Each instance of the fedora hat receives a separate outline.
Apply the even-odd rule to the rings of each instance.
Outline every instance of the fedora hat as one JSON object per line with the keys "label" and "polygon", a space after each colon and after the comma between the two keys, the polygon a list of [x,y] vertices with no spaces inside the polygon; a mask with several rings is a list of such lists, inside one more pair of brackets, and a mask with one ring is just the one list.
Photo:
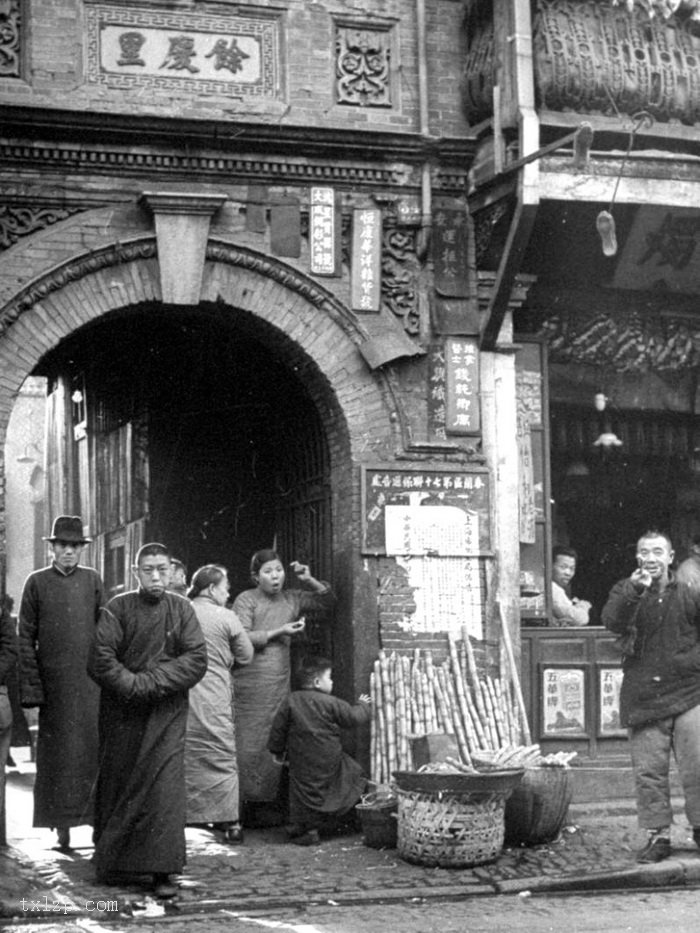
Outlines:
{"label": "fedora hat", "polygon": [[80,516],[71,516],[63,515],[56,518],[54,522],[51,534],[43,539],[52,542],[59,540],[74,543],[89,543],[92,539],[84,535],[82,520]]}

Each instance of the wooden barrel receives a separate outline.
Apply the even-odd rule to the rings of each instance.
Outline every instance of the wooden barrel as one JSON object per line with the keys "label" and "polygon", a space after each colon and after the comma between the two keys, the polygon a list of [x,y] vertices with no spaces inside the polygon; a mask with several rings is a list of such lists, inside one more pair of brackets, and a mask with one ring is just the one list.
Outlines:
{"label": "wooden barrel", "polygon": [[505,845],[536,845],[550,841],[557,836],[565,822],[573,793],[573,783],[570,769],[557,767],[527,768],[521,781],[506,801],[505,816]]}

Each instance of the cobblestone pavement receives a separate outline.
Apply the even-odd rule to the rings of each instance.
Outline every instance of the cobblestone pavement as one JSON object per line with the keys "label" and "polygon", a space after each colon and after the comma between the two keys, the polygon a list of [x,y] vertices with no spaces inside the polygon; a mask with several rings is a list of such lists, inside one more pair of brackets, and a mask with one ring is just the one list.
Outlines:
{"label": "cobblestone pavement", "polygon": [[[630,805],[618,810],[604,806],[571,809],[568,824],[555,842],[535,847],[505,849],[493,863],[466,869],[431,868],[402,861],[395,849],[368,848],[359,834],[326,839],[318,846],[304,848],[289,844],[281,828],[247,831],[243,846],[222,845],[215,834],[204,830],[187,829],[188,861],[178,897],[170,904],[158,904],[138,885],[116,889],[95,883],[88,826],[74,834],[78,848],[68,855],[51,849],[55,837],[47,830],[16,829],[19,821],[28,828],[32,819],[26,796],[12,792],[9,799],[15,829],[10,834],[11,847],[0,858],[0,917],[26,921],[52,915],[80,915],[89,920],[115,921],[121,918],[149,919],[149,912],[191,917],[223,911],[268,912],[283,908],[304,910],[347,905],[357,906],[424,899],[475,897],[535,889],[545,880],[591,877],[604,886],[605,880],[637,870],[633,855],[641,840]],[[673,833],[674,854],[667,866],[677,866],[679,884],[691,865],[693,879],[700,878],[700,853],[692,841],[683,817],[679,815]],[[651,879],[652,885],[669,883]],[[23,800],[27,813],[20,813]]]}

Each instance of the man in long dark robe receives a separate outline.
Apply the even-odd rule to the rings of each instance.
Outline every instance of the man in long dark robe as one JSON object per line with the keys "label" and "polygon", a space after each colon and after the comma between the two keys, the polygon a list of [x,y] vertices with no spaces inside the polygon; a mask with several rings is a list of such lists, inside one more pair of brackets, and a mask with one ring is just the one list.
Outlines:
{"label": "man in long dark robe", "polygon": [[48,537],[54,555],[51,566],[30,574],[24,585],[19,614],[19,667],[20,701],[23,708],[39,708],[33,826],[57,828],[59,848],[70,847],[70,827],[91,823],[97,767],[98,734],[97,723],[99,692],[86,673],[86,663],[100,610],[104,602],[102,581],[96,570],[78,565],[82,547],[89,539],[85,537],[81,518],[77,516],[58,516]]}
{"label": "man in long dark robe", "polygon": [[101,614],[87,670],[101,688],[99,720],[100,760],[95,811],[94,860],[98,881],[115,884],[137,876],[150,875],[156,895],[169,898],[178,891],[169,876],[182,872],[185,861],[185,832],[186,804],[184,770],[184,745],[188,706],[188,690],[204,676],[207,664],[205,640],[189,600],[167,591],[171,572],[170,553],[162,544],[152,543],[140,548],[134,570],[139,583],[138,590],[115,596]]}

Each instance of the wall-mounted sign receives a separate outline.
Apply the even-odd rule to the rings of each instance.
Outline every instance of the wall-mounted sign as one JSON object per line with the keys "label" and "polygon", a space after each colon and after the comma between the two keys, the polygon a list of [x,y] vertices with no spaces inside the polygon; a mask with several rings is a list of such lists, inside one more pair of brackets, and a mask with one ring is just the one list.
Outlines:
{"label": "wall-mounted sign", "polygon": [[465,297],[469,296],[468,255],[468,231],[466,205],[457,199],[436,199],[434,204],[432,234],[431,240],[435,288],[439,294],[449,297]]}
{"label": "wall-mounted sign", "polygon": [[543,736],[566,736],[586,734],[586,709],[585,670],[581,667],[565,667],[559,668],[547,667],[542,670],[542,696],[543,708],[542,712]]}
{"label": "wall-mounted sign", "polygon": [[310,217],[310,269],[313,274],[333,276],[337,274],[338,266],[338,235],[336,206],[334,188],[322,187],[311,188]]}
{"label": "wall-mounted sign", "polygon": [[363,516],[363,552],[375,554],[407,554],[435,556],[463,556],[490,553],[490,516],[489,475],[486,470],[461,472],[448,469],[372,468],[364,467],[362,478]]}
{"label": "wall-mounted sign", "polygon": [[453,337],[445,339],[446,391],[446,433],[451,434],[467,435],[480,433],[479,376],[479,354],[477,338],[465,337]]}
{"label": "wall-mounted sign", "polygon": [[428,362],[428,395],[427,399],[428,421],[431,438],[442,440],[446,440],[446,397],[447,393],[446,384],[445,349],[443,342],[430,347]]}
{"label": "wall-mounted sign", "polygon": [[353,210],[353,227],[351,273],[351,306],[355,311],[374,312],[379,311],[381,303],[381,266],[382,220],[381,211],[376,208],[363,208]]}
{"label": "wall-mounted sign", "polygon": [[627,732],[626,728],[621,725],[620,718],[620,692],[623,675],[622,667],[601,667],[599,671],[599,715],[598,732],[599,736],[625,736]]}
{"label": "wall-mounted sign", "polygon": [[238,96],[275,97],[280,93],[279,19],[269,16],[225,16],[124,5],[120,6],[86,3],[86,76],[88,82],[123,88],[136,87]]}

